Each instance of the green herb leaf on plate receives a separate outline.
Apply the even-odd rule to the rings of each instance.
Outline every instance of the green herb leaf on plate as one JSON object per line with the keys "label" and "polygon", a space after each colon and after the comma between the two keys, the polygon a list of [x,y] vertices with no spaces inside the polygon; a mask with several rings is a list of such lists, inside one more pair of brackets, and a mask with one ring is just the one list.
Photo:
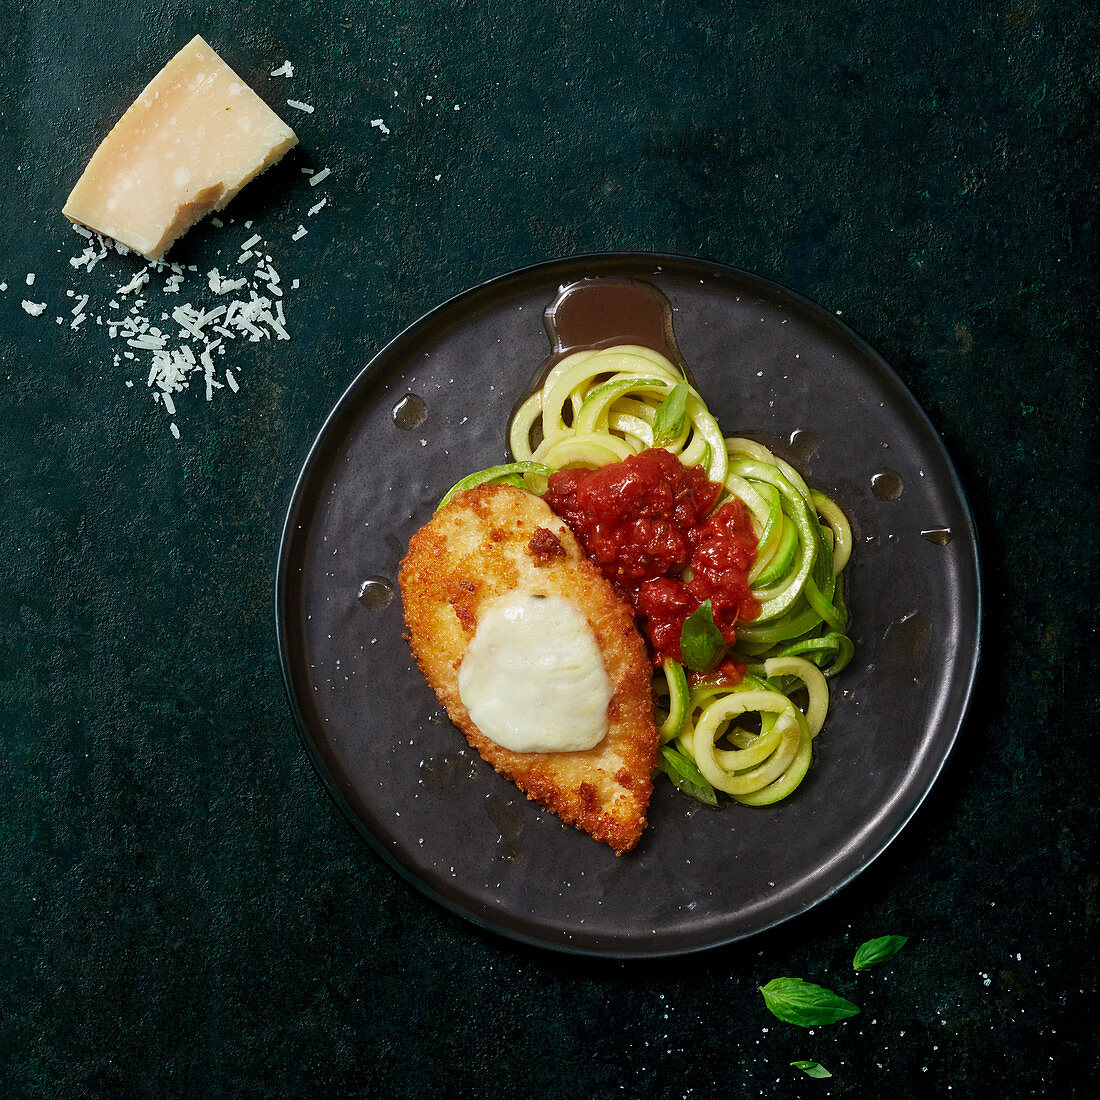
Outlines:
{"label": "green herb leaf on plate", "polygon": [[708,598],[685,620],[681,635],[681,649],[685,664],[693,670],[702,673],[709,672],[718,664],[726,650],[726,645],[714,620],[711,602]]}
{"label": "green herb leaf on plate", "polygon": [[816,1061],[804,1060],[791,1062],[790,1065],[801,1070],[807,1075],[814,1078],[828,1078],[832,1077],[832,1073]]}
{"label": "green herb leaf on plate", "polygon": [[679,382],[656,409],[653,427],[654,438],[653,447],[660,447],[679,438],[683,434],[686,422],[687,402],[690,390],[686,382]]}
{"label": "green herb leaf on plate", "polygon": [[811,1027],[829,1024],[854,1016],[860,1012],[860,1008],[831,990],[797,978],[781,977],[772,980],[760,989],[769,1010],[780,1020],[803,1027]]}
{"label": "green herb leaf on plate", "polygon": [[695,763],[686,755],[670,745],[663,745],[661,749],[661,755],[658,761],[658,768],[665,773],[676,787],[684,793],[704,803],[714,807],[718,807],[718,799],[714,787],[703,777]]}
{"label": "green herb leaf on plate", "polygon": [[890,935],[868,940],[858,948],[853,960],[853,967],[857,972],[887,961],[895,955],[907,942],[907,937],[901,936]]}

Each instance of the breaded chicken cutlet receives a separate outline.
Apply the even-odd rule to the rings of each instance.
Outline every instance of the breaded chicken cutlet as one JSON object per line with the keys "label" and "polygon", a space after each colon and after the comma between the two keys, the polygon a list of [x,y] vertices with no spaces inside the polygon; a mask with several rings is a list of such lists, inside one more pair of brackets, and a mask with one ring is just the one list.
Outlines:
{"label": "breaded chicken cutlet", "polygon": [[[482,486],[456,495],[413,535],[398,576],[410,644],[423,673],[453,721],[487,762],[517,785],[527,796],[621,854],[635,846],[645,826],[658,740],[653,713],[650,663],[630,610],[581,549],[569,529],[538,496],[508,485]],[[491,740],[474,724],[459,692],[459,668],[487,607],[513,591],[567,599],[578,608],[594,634],[610,683],[606,734],[593,748],[571,751],[514,752]]]}

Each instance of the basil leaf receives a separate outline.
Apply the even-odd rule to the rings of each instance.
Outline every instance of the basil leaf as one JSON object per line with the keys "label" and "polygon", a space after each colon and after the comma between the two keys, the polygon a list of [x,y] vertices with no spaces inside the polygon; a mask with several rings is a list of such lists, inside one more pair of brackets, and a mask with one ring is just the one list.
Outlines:
{"label": "basil leaf", "polygon": [[661,756],[658,762],[658,768],[665,773],[676,787],[684,793],[708,805],[718,807],[718,801],[715,789],[702,775],[697,766],[690,758],[670,745],[663,745],[661,749]]}
{"label": "basil leaf", "polygon": [[690,391],[686,382],[679,382],[657,408],[653,425],[654,440],[653,447],[660,447],[679,438],[685,428],[687,408],[687,400]]}
{"label": "basil leaf", "polygon": [[796,978],[780,977],[772,980],[760,988],[767,1007],[779,1020],[804,1027],[811,1027],[834,1023],[860,1013],[859,1007],[829,989]]}
{"label": "basil leaf", "polygon": [[809,1076],[815,1078],[829,1078],[833,1076],[828,1070],[816,1061],[802,1060],[791,1062],[790,1065],[801,1070]]}
{"label": "basil leaf", "polygon": [[868,940],[858,948],[853,960],[853,967],[857,972],[887,961],[895,955],[907,942],[907,937],[890,935]]}
{"label": "basil leaf", "polygon": [[710,671],[718,664],[726,650],[726,644],[714,621],[711,602],[708,598],[685,620],[681,635],[681,649],[685,664],[694,671],[705,673]]}

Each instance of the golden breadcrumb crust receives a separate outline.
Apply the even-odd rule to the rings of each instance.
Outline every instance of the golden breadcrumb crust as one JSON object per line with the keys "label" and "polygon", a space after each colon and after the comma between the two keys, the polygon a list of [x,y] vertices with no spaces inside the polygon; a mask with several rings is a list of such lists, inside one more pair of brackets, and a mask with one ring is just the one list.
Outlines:
{"label": "golden breadcrumb crust", "polygon": [[[650,663],[630,610],[599,571],[584,555],[570,530],[539,497],[508,485],[482,486],[456,495],[413,535],[398,576],[411,648],[425,676],[451,718],[486,761],[544,807],[622,854],[635,846],[645,826],[658,740],[653,714]],[[499,746],[477,730],[459,696],[457,672],[485,605],[514,589],[569,598],[579,606],[593,630],[615,692],[609,705],[609,731],[597,746],[580,752],[516,753]]]}

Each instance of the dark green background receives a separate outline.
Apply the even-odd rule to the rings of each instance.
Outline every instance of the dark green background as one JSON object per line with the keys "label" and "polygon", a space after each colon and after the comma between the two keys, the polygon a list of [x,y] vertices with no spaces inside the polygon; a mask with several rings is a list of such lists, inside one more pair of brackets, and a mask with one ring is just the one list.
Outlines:
{"label": "dark green background", "polygon": [[[0,163],[3,167],[0,325],[0,1094],[15,1096],[357,1096],[600,1097],[860,1096],[891,1088],[926,1096],[1077,1095],[1097,1070],[1096,647],[1096,275],[1098,25],[1093,4],[1039,0],[943,5],[894,2],[614,3],[168,3],[128,5],[0,0]],[[370,355],[423,311],[485,277],[570,252],[624,248],[691,253],[774,277],[836,311],[887,357],[927,410],[957,464],[980,525],[987,594],[984,661],[971,717],[941,783],[900,840],[856,883],[812,913],[750,942],[675,961],[622,964],[549,955],[482,933],[408,887],[359,840],[327,797],[298,743],[282,691],[271,614],[277,535],[296,472],[329,407]],[[236,348],[240,396],[184,409],[178,445],[140,385],[128,391],[99,331],[77,338],[56,326],[75,242],[58,209],[94,145],[165,58],[199,31],[274,105],[291,96],[317,105],[312,117],[285,110],[303,146],[227,211],[266,232],[283,277],[303,280],[288,309],[294,342]],[[862,1016],[811,1035],[769,1017],[754,987],[780,974],[822,981],[860,1002]],[[849,960],[862,939],[890,932],[912,937],[888,967],[854,977]],[[287,240],[315,196],[298,168],[330,165],[330,203],[297,246]],[[172,256],[209,264],[220,238],[204,226]],[[19,309],[27,270],[51,308],[38,320]],[[787,1065],[804,1057],[824,1062],[833,1080],[812,1082]],[[298,67],[293,82],[266,76],[287,57]]]}

